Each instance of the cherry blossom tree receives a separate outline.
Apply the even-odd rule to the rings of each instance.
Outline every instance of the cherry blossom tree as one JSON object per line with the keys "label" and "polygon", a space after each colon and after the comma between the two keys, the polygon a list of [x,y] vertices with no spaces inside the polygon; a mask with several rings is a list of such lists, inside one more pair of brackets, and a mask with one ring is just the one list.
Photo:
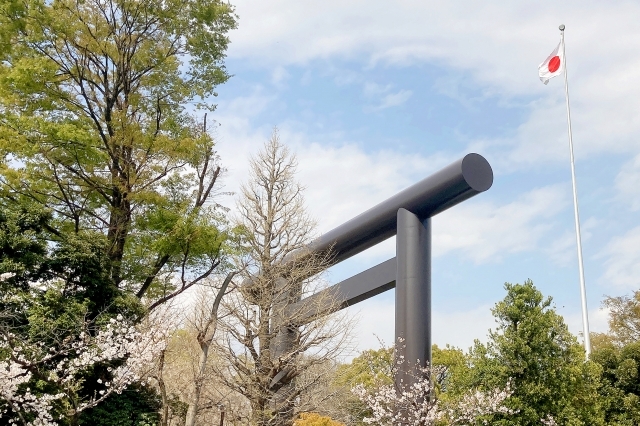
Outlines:
{"label": "cherry blossom tree", "polygon": [[[437,377],[441,372],[437,365],[430,368],[414,368],[414,382],[400,390],[391,384],[385,384],[369,391],[362,383],[356,386],[351,390],[367,407],[372,415],[363,419],[364,423],[385,426],[397,425],[426,426],[445,424],[456,426],[471,425],[482,421],[482,417],[494,413],[513,414],[511,410],[502,403],[513,393],[508,384],[503,390],[497,388],[487,392],[476,389],[467,392],[454,402],[444,402],[438,397],[438,393],[434,391],[434,382],[431,377]],[[399,363],[405,362],[400,359]]]}
{"label": "cherry blossom tree", "polygon": [[[41,343],[29,343],[4,327],[0,342],[0,351],[9,355],[0,362],[0,418],[7,419],[10,424],[41,426],[57,425],[61,417],[66,417],[71,424],[75,424],[80,413],[101,403],[112,393],[120,393],[133,383],[143,380],[152,369],[159,354],[166,346],[169,328],[165,319],[161,321],[157,313],[136,324],[120,315],[110,319],[106,325],[97,330],[91,330],[89,321],[85,325],[86,329],[73,338],[67,338],[58,345],[48,347]],[[97,378],[92,387],[98,390],[92,395],[84,397],[79,393],[88,371],[98,365],[107,365],[108,380]]]}

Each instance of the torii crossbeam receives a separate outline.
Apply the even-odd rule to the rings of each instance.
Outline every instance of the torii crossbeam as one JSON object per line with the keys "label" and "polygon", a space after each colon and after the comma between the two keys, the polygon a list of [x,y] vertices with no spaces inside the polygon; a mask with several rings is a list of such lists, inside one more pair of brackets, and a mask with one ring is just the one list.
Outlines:
{"label": "torii crossbeam", "polygon": [[342,308],[355,304],[395,287],[395,332],[396,342],[402,338],[403,345],[397,348],[397,354],[402,355],[407,362],[401,364],[395,378],[397,388],[404,387],[413,381],[410,369],[418,362],[423,367],[431,362],[431,217],[477,194],[488,190],[493,182],[493,172],[485,158],[478,154],[471,153],[434,174],[413,185],[318,238],[309,246],[312,251],[332,251],[334,265],[395,235],[396,239],[396,257],[375,266],[295,304],[290,305],[287,309],[300,310],[308,309],[307,320],[311,321],[324,313],[320,301],[326,300],[337,301]]}

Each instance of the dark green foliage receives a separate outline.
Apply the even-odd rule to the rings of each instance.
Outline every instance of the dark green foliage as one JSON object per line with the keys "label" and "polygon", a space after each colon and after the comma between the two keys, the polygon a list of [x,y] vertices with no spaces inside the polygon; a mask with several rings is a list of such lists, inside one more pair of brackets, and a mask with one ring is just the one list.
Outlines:
{"label": "dark green foliage", "polygon": [[634,342],[621,347],[611,344],[592,351],[591,360],[601,365],[603,369],[602,380],[603,385],[600,391],[605,411],[606,425],[625,426],[640,425],[640,342]]}
{"label": "dark green foliage", "polygon": [[29,281],[35,281],[41,278],[41,266],[46,250],[46,242],[43,236],[43,229],[50,216],[45,210],[29,205],[17,206],[0,202],[0,274],[7,274],[7,278],[0,280],[0,291],[5,292],[10,290],[14,287],[25,289]]}
{"label": "dark green foliage", "polygon": [[603,370],[601,395],[605,411],[605,418],[608,425],[619,426],[640,425],[640,291],[634,291],[632,296],[606,297],[602,305],[609,309],[609,329],[607,333],[592,333],[593,351],[590,359],[601,365]]}
{"label": "dark green foliage", "polygon": [[[211,275],[222,262],[227,239],[225,218],[212,200],[221,169],[212,139],[201,122],[188,114],[194,104],[210,111],[215,107],[208,103],[218,85],[229,79],[224,63],[229,31],[237,26],[233,6],[220,0],[1,0],[0,5],[0,331],[36,348],[54,352],[81,332],[93,333],[117,314],[136,320],[146,315],[145,303],[156,307]],[[141,418],[158,410],[152,392],[138,387],[107,400],[104,411],[82,424],[145,424]],[[91,394],[97,377],[109,378],[104,364],[88,372],[69,393],[68,401]],[[46,387],[56,380],[48,378],[54,358],[38,364],[32,388],[49,394],[57,391]],[[69,418],[73,401],[67,407],[57,406],[58,413]]]}
{"label": "dark green foliage", "polygon": [[156,392],[148,387],[140,385],[136,385],[130,387],[121,394],[112,394],[100,405],[81,414],[78,425],[85,426],[156,426],[160,420],[159,411],[161,407],[161,402]]}
{"label": "dark green foliage", "polygon": [[511,415],[495,415],[488,419],[490,424],[519,426],[540,425],[542,420],[550,414],[559,425],[596,425],[603,424],[600,399],[598,394],[600,367],[592,362],[585,362],[584,350],[568,329],[561,316],[556,313],[549,298],[544,298],[530,280],[522,284],[504,284],[508,295],[492,309],[498,325],[497,330],[490,332],[488,345],[477,342],[470,355],[470,368],[467,384],[468,388],[478,387],[486,389],[504,388],[509,380],[514,393],[507,401],[507,406],[518,413]]}
{"label": "dark green foliage", "polygon": [[[92,332],[117,314],[133,319],[142,317],[146,311],[137,298],[117,289],[107,274],[109,261],[104,250],[105,239],[97,234],[91,237],[85,233],[82,238],[75,234],[52,236],[47,232],[49,216],[43,209],[28,206],[24,207],[5,207],[0,213],[0,272],[16,274],[1,283],[3,290],[0,296],[0,330],[3,335],[11,331],[17,341],[32,347],[57,352],[68,339],[74,339],[82,332]],[[156,424],[158,405],[156,392],[144,387],[134,386],[121,395],[115,395],[104,401],[111,416],[100,417],[118,419],[119,423],[97,423],[92,420],[86,424],[122,424],[133,425]],[[32,368],[33,378],[28,384],[36,393],[55,394],[62,390],[49,377],[49,373],[58,360],[53,358]],[[106,364],[99,364],[81,376],[83,386],[71,392],[70,397],[88,397],[101,390],[90,386],[99,378],[107,382],[110,377]],[[73,423],[74,419],[65,419],[66,407],[57,402],[54,406],[56,417],[62,413],[62,424],[69,420]],[[0,360],[6,359],[10,354],[5,350],[0,352]],[[27,354],[38,359],[43,355]],[[130,419],[130,423],[122,423],[123,419]]]}

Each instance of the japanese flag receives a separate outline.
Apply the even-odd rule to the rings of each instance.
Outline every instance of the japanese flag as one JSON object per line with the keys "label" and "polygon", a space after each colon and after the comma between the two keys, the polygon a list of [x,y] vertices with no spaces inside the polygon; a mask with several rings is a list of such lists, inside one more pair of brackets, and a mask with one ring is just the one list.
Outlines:
{"label": "japanese flag", "polygon": [[561,40],[559,44],[555,49],[544,62],[539,65],[539,76],[541,81],[546,85],[550,79],[562,73],[564,66],[564,50],[563,41]]}

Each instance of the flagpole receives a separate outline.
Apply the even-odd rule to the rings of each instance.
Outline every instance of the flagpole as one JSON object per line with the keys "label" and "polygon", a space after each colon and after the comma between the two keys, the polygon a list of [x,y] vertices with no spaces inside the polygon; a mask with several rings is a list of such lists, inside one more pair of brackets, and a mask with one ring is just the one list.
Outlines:
{"label": "flagpole", "polygon": [[581,296],[582,314],[584,345],[587,359],[589,358],[591,351],[586,292],[582,251],[579,215],[576,181],[574,159],[570,108],[567,73],[567,63],[564,40],[564,25],[560,25],[559,28],[561,32],[561,38],[564,62],[564,71],[565,91],[567,115],[570,153],[571,171],[573,192],[574,210],[576,234]]}

